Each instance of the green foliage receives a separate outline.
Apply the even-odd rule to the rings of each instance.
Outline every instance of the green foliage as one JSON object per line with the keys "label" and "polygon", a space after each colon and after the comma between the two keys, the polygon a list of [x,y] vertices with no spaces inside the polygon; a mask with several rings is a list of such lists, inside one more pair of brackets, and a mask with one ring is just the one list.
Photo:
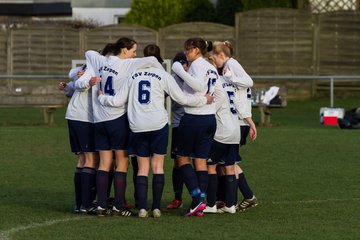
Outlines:
{"label": "green foliage", "polygon": [[235,24],[235,14],[243,9],[243,6],[242,1],[236,0],[218,0],[216,7],[216,22],[228,25],[234,26]]}
{"label": "green foliage", "polygon": [[186,11],[184,15],[184,19],[183,19],[185,22],[196,21],[214,22],[216,17],[215,9],[212,3],[208,0],[189,0]]}
{"label": "green foliage", "polygon": [[262,8],[296,8],[297,6],[297,1],[295,0],[242,0],[243,6],[243,11]]}
{"label": "green foliage", "polygon": [[151,28],[157,30],[162,27],[178,23],[183,22],[183,17],[188,5],[188,0],[133,0],[131,4],[131,9],[124,20],[125,23],[137,24]]}

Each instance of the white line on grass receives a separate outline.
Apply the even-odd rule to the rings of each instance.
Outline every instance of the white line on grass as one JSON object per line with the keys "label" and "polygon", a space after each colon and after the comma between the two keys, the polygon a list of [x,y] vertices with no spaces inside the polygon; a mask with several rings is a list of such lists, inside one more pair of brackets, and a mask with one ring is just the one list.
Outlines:
{"label": "white line on grass", "polygon": [[46,226],[50,226],[56,224],[64,222],[72,221],[81,219],[85,219],[82,217],[72,217],[70,218],[56,219],[50,220],[40,223],[35,223],[23,226],[12,228],[8,230],[2,231],[0,233],[0,240],[8,240],[10,239],[10,235],[18,232],[30,229],[42,227]]}
{"label": "white line on grass", "polygon": [[299,203],[304,204],[319,203],[330,202],[345,201],[343,202],[350,201],[360,201],[360,198],[352,198],[348,199],[324,199],[312,200],[294,201],[272,201],[272,204],[294,204]]}

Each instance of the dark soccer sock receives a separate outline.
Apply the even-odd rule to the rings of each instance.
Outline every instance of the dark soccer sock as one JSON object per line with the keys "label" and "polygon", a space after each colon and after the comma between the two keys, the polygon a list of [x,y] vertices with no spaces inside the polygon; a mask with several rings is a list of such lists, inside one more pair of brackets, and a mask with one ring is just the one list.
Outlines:
{"label": "dark soccer sock", "polygon": [[138,206],[139,209],[147,209],[147,202],[148,184],[148,177],[146,176],[137,176],[136,181],[137,194]]}
{"label": "dark soccer sock", "polygon": [[135,205],[137,205],[137,196],[136,181],[138,170],[138,165],[137,158],[136,156],[132,156],[131,158],[131,162],[133,169],[133,174],[132,179],[133,177],[134,191],[134,195]]}
{"label": "dark soccer sock", "polygon": [[253,193],[246,180],[244,172],[240,174],[239,175],[238,182],[238,186],[242,194],[245,199],[251,199],[253,197]]}
{"label": "dark soccer sock", "polygon": [[82,168],[79,168],[77,167],[74,174],[74,179],[75,197],[75,204],[76,209],[80,209],[82,202],[82,197],[81,184]]}
{"label": "dark soccer sock", "polygon": [[97,192],[98,204],[100,207],[105,208],[107,207],[107,197],[108,179],[109,179],[107,171],[99,170],[97,171],[96,180],[96,188]]}
{"label": "dark soccer sock", "polygon": [[126,185],[126,181],[127,173],[125,172],[120,172],[116,171],[114,175],[114,193],[115,191],[114,200],[114,206],[118,209],[123,209],[125,205],[125,201]]}
{"label": "dark soccer sock", "polygon": [[217,199],[218,201],[222,201],[225,202],[225,176],[218,176],[218,182],[217,195]]}
{"label": "dark soccer sock", "polygon": [[208,180],[208,171],[196,171],[196,173],[199,184],[200,189],[202,193],[206,193],[207,192],[208,182],[209,178]]}
{"label": "dark soccer sock", "polygon": [[153,199],[152,210],[157,209],[161,209],[161,203],[162,195],[164,187],[165,177],[164,179],[164,174],[153,174],[152,187],[153,195]]}
{"label": "dark soccer sock", "polygon": [[95,196],[95,188],[96,182],[95,184],[96,178],[96,170],[93,168],[84,167],[82,171],[81,181],[82,189],[82,205],[85,209],[89,208],[94,200]]}
{"label": "dark soccer sock", "polygon": [[231,206],[235,205],[235,195],[237,187],[237,183],[235,175],[226,175],[225,178],[225,200],[226,198],[225,204],[226,202],[226,207],[231,207]]}
{"label": "dark soccer sock", "polygon": [[209,177],[208,180],[207,197],[207,204],[209,207],[213,207],[215,205],[216,201],[216,195],[218,187],[218,178],[217,174],[209,174],[208,177]]}
{"label": "dark soccer sock", "polygon": [[197,177],[194,170],[190,164],[186,164],[180,167],[180,169],[181,173],[183,177],[183,180],[186,186],[193,201],[192,202],[192,208],[198,204],[202,199],[201,192],[197,178]]}
{"label": "dark soccer sock", "polygon": [[175,199],[180,200],[182,200],[183,182],[184,184],[181,172],[179,168],[173,168],[172,175],[173,190],[175,194]]}
{"label": "dark soccer sock", "polygon": [[108,176],[108,181],[109,185],[108,183],[107,193],[107,197],[109,198],[111,194],[111,189],[114,178],[114,170],[110,170]]}

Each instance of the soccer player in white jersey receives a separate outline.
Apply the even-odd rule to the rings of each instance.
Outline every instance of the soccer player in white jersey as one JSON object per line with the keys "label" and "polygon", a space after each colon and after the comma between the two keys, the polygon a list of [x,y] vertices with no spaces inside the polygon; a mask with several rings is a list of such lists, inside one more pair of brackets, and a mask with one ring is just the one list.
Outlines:
{"label": "soccer player in white jersey", "polygon": [[68,123],[70,143],[72,152],[78,154],[78,161],[76,171],[74,176],[74,180],[76,201],[75,212],[80,212],[85,211],[91,208],[93,200],[95,200],[95,177],[98,160],[98,156],[95,150],[94,137],[94,125],[92,115],[92,105],[90,100],[89,102],[89,96],[91,100],[91,93],[80,91],[75,88],[75,83],[83,74],[86,68],[86,64],[81,67],[75,68],[69,71],[69,76],[73,81],[69,83],[61,82],[59,84],[59,89],[62,89],[68,96],[72,96],[68,105],[65,118],[67,119]]}
{"label": "soccer player in white jersey", "polygon": [[[185,113],[181,120],[178,131],[181,132],[178,139],[178,154],[179,164],[184,182],[192,198],[192,204],[185,216],[203,216],[202,210],[206,207],[205,198],[208,182],[208,176],[206,160],[208,158],[211,145],[216,129],[215,108],[215,104],[194,108],[185,107]],[[189,38],[184,45],[187,60],[192,62],[187,73],[179,62],[175,62],[171,68],[180,78],[184,80],[183,91],[196,96],[202,96],[207,93],[213,94],[216,81],[218,78],[217,69],[202,57],[208,52],[208,44],[202,38]],[[192,168],[191,159],[194,159],[194,163],[196,171]]]}
{"label": "soccer player in white jersey", "polygon": [[[114,186],[115,191],[114,204],[112,211],[113,215],[129,216],[134,215],[129,211],[125,207],[126,178],[128,165],[128,156],[127,152],[129,132],[129,126],[126,111],[126,106],[118,107],[105,107],[96,100],[94,102],[94,119],[95,123],[96,147],[100,154],[100,163],[97,175],[97,187],[98,203],[97,214],[101,216],[108,214],[107,197],[108,175],[113,163],[113,150],[115,153],[115,163]],[[137,49],[137,45],[135,41],[128,38],[120,38],[114,45],[114,56],[110,56],[106,62],[99,68],[99,74],[101,78],[93,78],[93,82],[89,81],[91,85],[97,84],[100,80],[99,88],[103,91],[104,95],[113,96],[118,92],[121,84],[131,72],[138,68],[152,66],[162,68],[161,64],[157,61],[155,57],[138,58],[134,59]],[[96,61],[100,60],[95,57]]]}
{"label": "soccer player in white jersey", "polygon": [[[171,102],[172,122],[171,153],[171,157],[173,160],[172,178],[172,182],[174,194],[174,198],[171,203],[167,205],[167,209],[177,209],[182,207],[182,196],[183,186],[184,182],[183,181],[181,172],[178,163],[176,154],[177,150],[178,140],[178,129],[181,119],[184,114],[184,107],[176,102],[172,100]],[[181,63],[185,71],[187,71],[189,66],[187,61],[186,56],[183,52],[179,52],[174,56],[173,62],[177,62]],[[173,76],[180,88],[182,88],[184,81],[175,74],[171,76]]]}
{"label": "soccer player in white jersey", "polygon": [[[241,137],[240,146],[245,145],[247,135],[249,135],[251,140],[255,140],[257,136],[257,132],[256,127],[251,117],[251,89],[253,82],[251,78],[237,61],[231,57],[234,51],[229,41],[222,42],[213,42],[213,52],[212,57],[214,60],[217,67],[222,69],[222,73],[226,79],[234,83],[238,89],[235,100],[241,108],[239,111],[239,119],[241,127]],[[242,202],[239,205],[239,211],[243,211],[249,208],[257,205],[257,200],[248,184],[242,169],[236,164],[236,171],[238,178],[238,186],[244,198]]]}
{"label": "soccer player in white jersey", "polygon": [[[148,176],[151,164],[153,175],[153,198],[152,211],[154,217],[161,217],[160,207],[162,194],[164,185],[164,158],[167,152],[168,136],[168,116],[164,104],[166,94],[182,105],[197,107],[212,103],[213,99],[210,95],[205,96],[191,96],[183,93],[172,76],[162,69],[152,67],[135,70],[129,77],[119,92],[114,97],[100,94],[99,97],[100,102],[106,106],[122,106],[127,103],[128,116],[131,130],[130,147],[129,152],[137,156],[139,167],[138,175],[136,181],[139,209],[139,217],[148,217],[147,206]],[[158,47],[154,53],[157,57],[161,53]]]}
{"label": "soccer player in white jersey", "polygon": [[[237,89],[234,84],[225,78],[220,76],[216,84],[215,94],[216,104],[216,115],[217,126],[216,131],[210,152],[208,161],[209,183],[207,191],[207,206],[204,212],[213,213],[220,211],[222,212],[235,213],[236,198],[235,196],[237,185],[235,174],[235,163],[238,158],[237,155],[238,144],[240,140],[240,127],[238,123],[238,116],[239,106],[236,106],[235,98]],[[221,163],[225,170],[225,205],[222,209],[217,209],[216,204],[216,197],[218,186],[217,165]]]}

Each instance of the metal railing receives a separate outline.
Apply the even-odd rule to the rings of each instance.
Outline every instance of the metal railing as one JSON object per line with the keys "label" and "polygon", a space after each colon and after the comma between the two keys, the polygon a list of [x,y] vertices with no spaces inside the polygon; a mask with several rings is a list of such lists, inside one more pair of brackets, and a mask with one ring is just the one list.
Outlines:
{"label": "metal railing", "polygon": [[[351,76],[344,75],[342,76],[331,75],[325,76],[320,76],[298,75],[290,76],[292,75],[281,75],[279,76],[251,76],[253,80],[258,80],[262,81],[269,80],[329,80],[330,93],[330,107],[334,107],[334,82],[335,80],[340,81],[344,80],[359,79],[360,81],[360,76],[351,75]],[[68,79],[68,75],[0,75],[0,79]],[[166,69],[169,73],[170,71],[170,65],[167,61],[166,63]],[[166,104],[169,106],[169,103]]]}
{"label": "metal railing", "polygon": [[283,75],[279,75],[281,76],[252,76],[251,75],[252,79],[263,80],[282,80],[280,79],[288,80],[286,79],[293,80],[330,80],[329,84],[330,90],[329,95],[330,93],[330,107],[334,107],[334,80],[342,80],[359,79],[360,81],[360,76],[355,76],[353,75],[349,76],[345,75],[341,76],[334,75],[322,76],[318,76],[300,75],[294,76],[288,75],[290,76]]}

